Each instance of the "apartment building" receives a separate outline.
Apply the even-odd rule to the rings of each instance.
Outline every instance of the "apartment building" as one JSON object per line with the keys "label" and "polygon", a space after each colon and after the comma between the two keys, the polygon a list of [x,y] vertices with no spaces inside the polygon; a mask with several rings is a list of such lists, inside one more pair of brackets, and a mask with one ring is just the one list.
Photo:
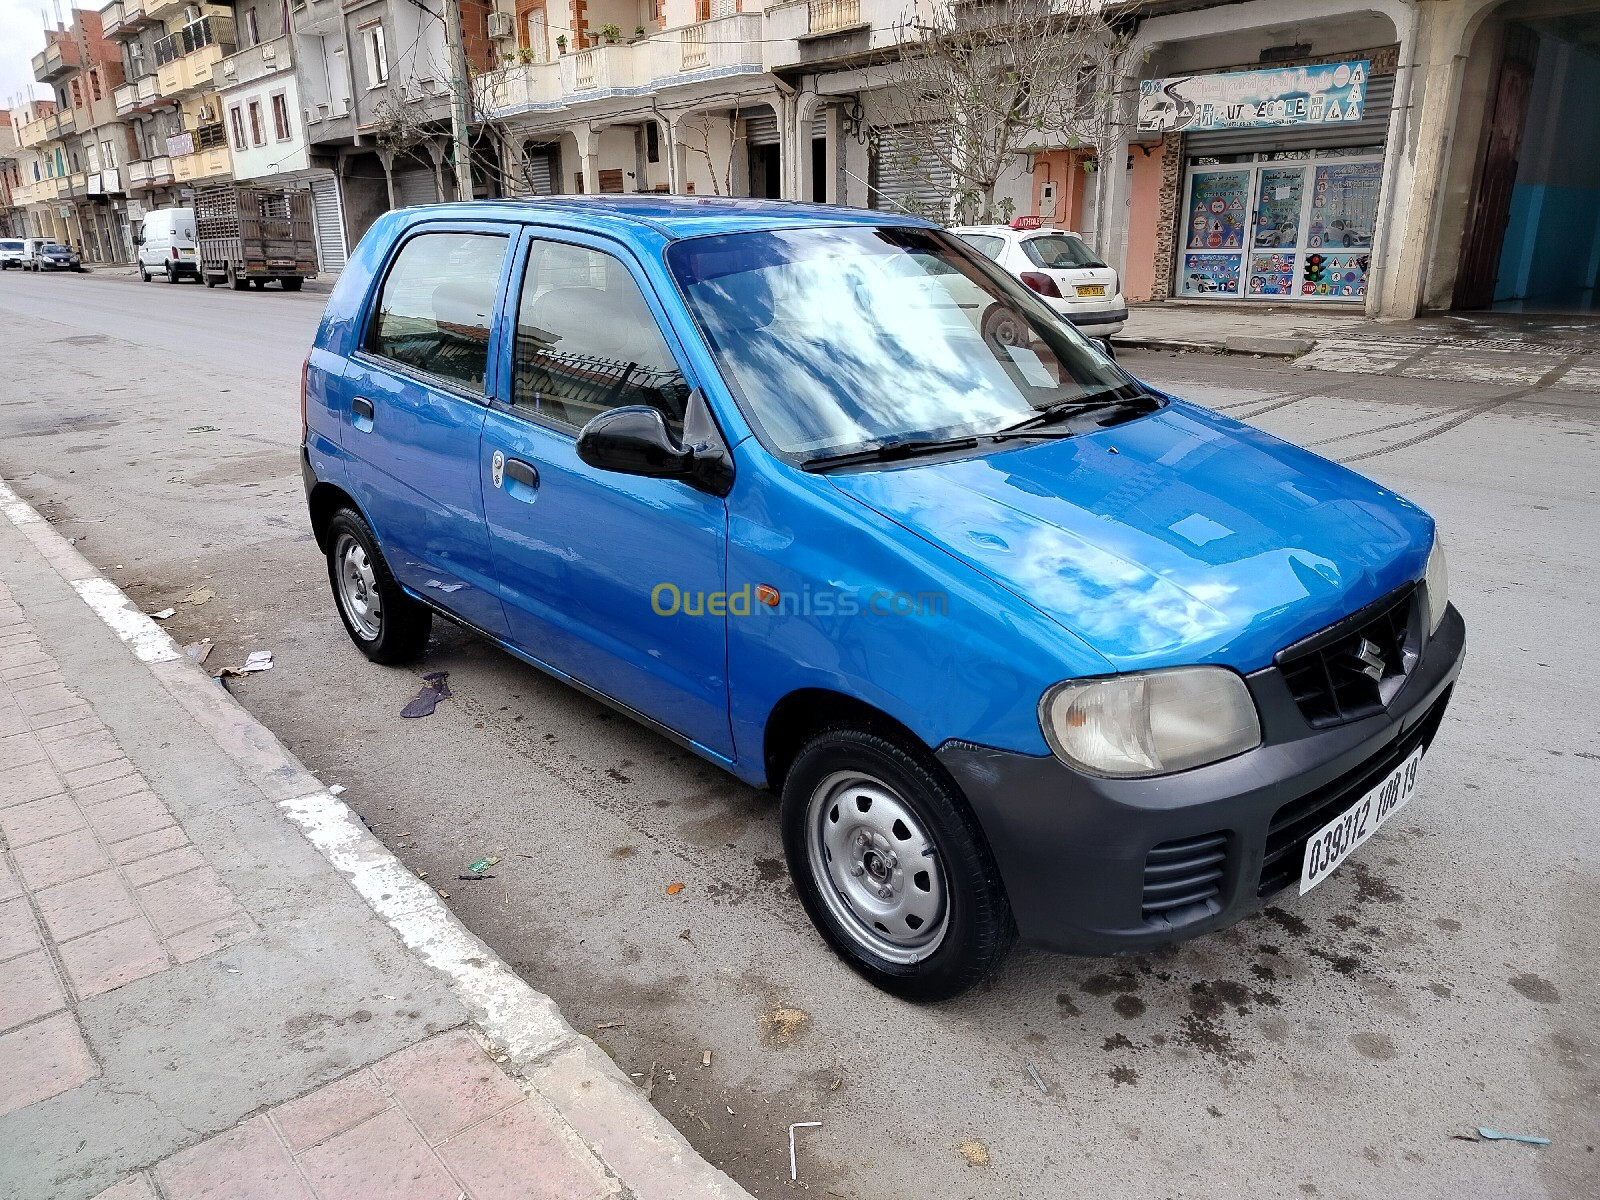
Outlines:
{"label": "apartment building", "polygon": [[13,236],[26,236],[26,217],[16,199],[16,192],[22,186],[21,162],[15,128],[10,111],[0,110],[0,235]]}
{"label": "apartment building", "polygon": [[73,243],[90,263],[122,263],[131,259],[132,243],[125,201],[123,170],[132,150],[127,131],[117,112],[112,93],[123,83],[123,66],[118,48],[104,37],[99,12],[74,10],[70,25],[44,30],[44,48],[32,57],[33,78],[53,90],[54,103],[31,103],[16,114],[19,145],[34,154],[22,186],[31,231]]}
{"label": "apartment building", "polygon": [[114,94],[115,109],[128,123],[134,155],[127,168],[132,220],[140,221],[145,211],[182,205],[196,185],[232,178],[232,166],[219,91],[219,66],[236,50],[234,13],[228,5],[190,3],[185,0],[118,0],[100,11],[107,37],[119,45],[126,82]]}

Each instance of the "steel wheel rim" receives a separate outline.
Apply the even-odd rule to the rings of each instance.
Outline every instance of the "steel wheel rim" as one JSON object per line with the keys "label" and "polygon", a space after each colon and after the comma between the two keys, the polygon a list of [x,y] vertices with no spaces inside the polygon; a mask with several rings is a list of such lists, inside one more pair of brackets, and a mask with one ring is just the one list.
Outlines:
{"label": "steel wheel rim", "polygon": [[948,889],[936,848],[921,818],[887,783],[859,771],[834,772],[819,783],[808,802],[805,827],[809,865],[824,903],[851,941],[881,959],[904,965],[923,961],[941,946],[949,919]]}
{"label": "steel wheel rim", "polygon": [[366,550],[359,541],[349,534],[341,534],[336,544],[334,557],[337,595],[342,609],[364,639],[376,640],[382,633],[382,608],[373,564]]}

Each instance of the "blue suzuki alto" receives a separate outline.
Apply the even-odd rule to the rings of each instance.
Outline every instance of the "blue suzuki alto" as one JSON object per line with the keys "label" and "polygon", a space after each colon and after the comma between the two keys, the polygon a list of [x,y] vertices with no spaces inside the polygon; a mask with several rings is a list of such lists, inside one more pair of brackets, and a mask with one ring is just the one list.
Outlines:
{"label": "blue suzuki alto", "polygon": [[304,467],[312,524],[348,634],[372,661],[397,664],[421,654],[438,613],[780,798],[787,864],[814,925],[849,964],[888,991],[924,1001],[961,993],[994,967],[1015,935],[1065,951],[1101,954],[1171,942],[1230,924],[1280,888],[1313,888],[1409,799],[1460,667],[1465,642],[1432,519],[1395,493],[1306,451],[1140,383],[982,255],[931,224],[886,214],[785,203],[635,196],[442,205],[385,214],[364,238],[334,291],[304,372]]}

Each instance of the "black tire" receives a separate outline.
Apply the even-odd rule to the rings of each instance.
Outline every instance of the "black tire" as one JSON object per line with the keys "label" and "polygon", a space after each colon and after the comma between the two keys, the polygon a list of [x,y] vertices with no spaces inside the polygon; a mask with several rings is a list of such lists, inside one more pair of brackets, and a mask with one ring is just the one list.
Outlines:
{"label": "black tire", "polygon": [[166,282],[173,285],[179,282],[177,272],[168,264],[165,268]]}
{"label": "black tire", "polygon": [[298,278],[285,278],[280,281],[283,290],[291,292],[297,292],[301,290],[303,285],[304,279]]}
{"label": "black tire", "polygon": [[[973,987],[995,969],[1014,940],[1014,925],[1003,883],[976,820],[959,789],[927,751],[855,728],[841,727],[822,731],[801,750],[784,782],[781,805],[782,830],[788,868],[810,920],[842,959],[877,987],[910,1001],[931,1002],[949,999]],[[875,935],[824,866],[820,879],[813,865],[826,852],[820,848],[825,836],[812,830],[855,816],[841,797],[853,797],[861,813],[880,802],[860,793],[881,785],[883,801],[907,812],[911,820],[894,826],[907,862],[872,860],[877,851],[870,846],[847,874],[868,881],[867,871],[886,871],[885,881],[895,895],[914,886],[930,891],[923,879],[931,872],[913,870],[920,863],[931,863],[934,889],[943,891],[941,923],[923,947],[892,947],[897,957],[887,956],[866,943]],[[867,781],[858,786],[850,781],[853,775]],[[888,927],[875,924],[888,940]]]}
{"label": "black tire", "polygon": [[139,276],[142,283],[146,283],[150,282],[150,277],[143,264],[140,262],[138,269]]}
{"label": "black tire", "polygon": [[[373,532],[360,514],[346,507],[331,518],[325,538],[329,580],[339,614],[353,642],[372,662],[396,666],[416,659],[426,648],[433,614],[426,606],[405,595],[389,569]],[[363,627],[363,617],[347,608],[347,597],[340,578],[346,546],[353,541],[363,551],[372,574],[371,588],[379,603],[375,633]],[[369,613],[365,623],[374,624]]]}
{"label": "black tire", "polygon": [[1097,339],[1107,356],[1114,361],[1116,360],[1116,355],[1112,340],[1109,336],[1103,338]]}
{"label": "black tire", "polygon": [[1032,339],[1033,331],[1021,314],[1001,302],[995,302],[985,313],[981,323],[981,334],[985,341],[1005,346],[1027,346]]}

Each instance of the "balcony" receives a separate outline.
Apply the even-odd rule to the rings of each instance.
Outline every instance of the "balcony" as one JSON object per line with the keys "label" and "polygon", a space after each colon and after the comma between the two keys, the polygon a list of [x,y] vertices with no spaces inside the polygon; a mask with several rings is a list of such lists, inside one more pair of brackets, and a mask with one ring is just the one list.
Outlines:
{"label": "balcony", "polygon": [[44,114],[31,121],[23,122],[17,129],[17,135],[20,145],[25,148],[38,146],[54,137],[54,120],[50,114]]}
{"label": "balcony", "polygon": [[52,119],[52,136],[60,137],[72,134],[76,129],[76,114],[71,110],[61,110],[56,113]]}
{"label": "balcony", "polygon": [[664,58],[659,52],[652,64],[652,79],[659,83],[669,82],[674,71],[679,73],[712,70],[724,73],[742,67],[752,71],[761,71],[762,13],[725,15],[676,30],[669,30],[654,40],[669,43],[677,37],[677,62],[671,62],[670,52]]}
{"label": "balcony", "polygon": [[188,183],[220,177],[228,177],[231,172],[231,162],[228,150],[223,145],[214,148],[199,150],[190,154],[171,157],[171,167],[173,180],[178,183]]}
{"label": "balcony", "polygon": [[164,22],[170,19],[181,17],[185,8],[190,6],[195,0],[144,0],[144,8],[147,15],[150,19],[160,22]]}
{"label": "balcony", "polygon": [[220,86],[214,75],[221,61],[234,53],[234,28],[231,16],[215,16],[201,18],[158,40],[154,46],[160,93],[167,98],[182,96],[188,92]]}
{"label": "balcony", "polygon": [[291,40],[287,37],[281,37],[240,51],[222,60],[219,68],[214,74],[218,86],[227,87],[245,84],[276,73],[290,70],[292,66]]}
{"label": "balcony", "polygon": [[134,161],[128,165],[128,188],[129,192],[147,190],[152,188],[171,184],[174,179],[170,156],[162,155],[145,160]]}
{"label": "balcony", "polygon": [[152,112],[162,105],[163,99],[160,93],[158,76],[153,73],[144,76],[134,82],[119,86],[113,92],[116,115],[123,116]]}
{"label": "balcony", "polygon": [[120,0],[101,10],[102,34],[105,38],[119,40],[132,38],[145,28],[159,23],[146,12],[144,0]]}
{"label": "balcony", "polygon": [[484,108],[491,117],[496,118],[515,113],[558,108],[561,102],[561,75],[557,62],[514,65],[479,77]]}
{"label": "balcony", "polygon": [[78,47],[73,41],[51,41],[45,49],[32,57],[33,78],[42,83],[54,83],[67,77],[79,68],[80,62]]}
{"label": "balcony", "polygon": [[808,22],[808,32],[812,34],[825,34],[856,27],[862,24],[861,11],[861,0],[807,0]]}

